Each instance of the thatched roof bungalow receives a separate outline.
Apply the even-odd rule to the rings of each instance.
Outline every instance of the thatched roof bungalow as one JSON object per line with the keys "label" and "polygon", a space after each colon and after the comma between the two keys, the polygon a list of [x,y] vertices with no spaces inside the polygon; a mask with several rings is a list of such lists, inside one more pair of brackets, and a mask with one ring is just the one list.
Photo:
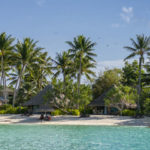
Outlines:
{"label": "thatched roof bungalow", "polygon": [[31,111],[31,108],[33,113],[44,112],[50,112],[54,111],[54,107],[53,104],[49,103],[51,102],[46,101],[44,97],[50,89],[51,90],[52,90],[52,86],[50,85],[47,86],[35,96],[28,101],[24,103],[24,106],[26,106],[30,108]]}
{"label": "thatched roof bungalow", "polygon": [[[118,110],[116,108],[112,107],[107,107],[105,104],[105,97],[106,99],[108,92],[115,86],[110,87],[106,92],[105,92],[97,98],[92,101],[91,102],[88,106],[93,108],[95,114],[117,114]],[[137,105],[136,104],[126,103],[125,106],[125,108],[130,109],[136,109]]]}
{"label": "thatched roof bungalow", "polygon": [[105,106],[105,99],[107,94],[112,88],[113,87],[110,88],[105,92],[97,98],[92,101],[91,102],[88,106],[93,108],[93,110],[95,114],[108,114],[107,111],[108,113],[107,108],[107,106]]}

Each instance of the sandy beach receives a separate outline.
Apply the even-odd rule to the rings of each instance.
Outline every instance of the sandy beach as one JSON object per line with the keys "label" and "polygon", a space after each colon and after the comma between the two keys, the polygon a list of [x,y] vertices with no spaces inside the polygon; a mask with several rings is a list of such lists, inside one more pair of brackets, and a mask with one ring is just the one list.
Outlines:
{"label": "sandy beach", "polygon": [[40,121],[39,119],[40,115],[34,115],[27,117],[29,116],[15,115],[0,115],[0,124],[41,124],[58,125],[111,125],[116,126],[116,125],[120,126],[124,125],[125,126],[150,126],[150,117],[146,117],[139,119],[135,119],[130,117],[120,116],[115,116],[97,115],[91,115],[91,116],[86,118],[82,118],[75,116],[52,116],[52,120],[50,121]]}

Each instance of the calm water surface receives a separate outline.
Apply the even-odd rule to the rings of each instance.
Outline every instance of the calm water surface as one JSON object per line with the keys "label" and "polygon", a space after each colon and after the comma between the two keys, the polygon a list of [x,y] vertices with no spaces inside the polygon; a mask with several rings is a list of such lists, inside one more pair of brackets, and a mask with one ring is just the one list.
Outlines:
{"label": "calm water surface", "polygon": [[0,125],[0,150],[150,150],[150,128],[138,127],[130,127],[96,126],[63,126],[43,125]]}

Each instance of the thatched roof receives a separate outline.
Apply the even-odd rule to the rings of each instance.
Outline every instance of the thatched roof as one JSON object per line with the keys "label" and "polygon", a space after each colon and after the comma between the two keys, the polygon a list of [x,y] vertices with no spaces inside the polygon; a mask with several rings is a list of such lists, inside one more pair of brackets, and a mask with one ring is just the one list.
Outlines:
{"label": "thatched roof", "polygon": [[67,99],[66,98],[64,102],[64,95],[62,94],[60,94],[60,96],[55,98],[55,100],[50,97],[48,98],[52,100],[50,101],[45,102],[47,101],[44,99],[44,97],[47,93],[48,91],[52,90],[52,85],[49,85],[47,86],[35,96],[30,100],[24,103],[24,106],[41,106],[38,108],[43,109],[49,109],[50,107],[53,108],[51,107],[55,108],[56,107],[57,109],[58,105],[60,107],[64,107],[69,104],[70,101]]}
{"label": "thatched roof", "polygon": [[91,107],[98,106],[105,106],[105,102],[104,98],[105,100],[107,93],[114,87],[110,87],[109,89],[97,98],[92,101],[88,106],[93,106]]}
{"label": "thatched roof", "polygon": [[[94,107],[97,106],[95,107],[100,106],[105,106],[105,100],[104,100],[106,97],[108,93],[114,86],[111,86],[108,90],[101,95],[90,103],[88,106]],[[125,106],[127,109],[136,109],[137,108],[137,104],[126,103]]]}
{"label": "thatched roof", "polygon": [[52,90],[52,86],[50,85],[47,86],[35,96],[30,100],[24,103],[24,106],[32,106],[43,105],[45,102],[44,96],[47,94],[47,91]]}

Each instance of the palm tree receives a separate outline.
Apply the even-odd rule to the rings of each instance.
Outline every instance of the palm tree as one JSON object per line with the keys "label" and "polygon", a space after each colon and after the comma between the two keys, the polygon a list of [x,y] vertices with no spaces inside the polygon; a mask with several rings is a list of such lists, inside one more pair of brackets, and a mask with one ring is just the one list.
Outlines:
{"label": "palm tree", "polygon": [[38,41],[34,42],[35,41],[29,38],[25,38],[23,41],[23,42],[18,41],[15,48],[14,53],[15,51],[14,57],[12,59],[14,58],[18,66],[19,64],[21,68],[21,70],[17,80],[14,91],[13,102],[13,106],[14,106],[17,93],[20,88],[20,87],[24,73],[25,72],[27,67],[30,68],[30,66],[38,60],[38,56],[39,52],[44,48],[37,47],[37,42]]}
{"label": "palm tree", "polygon": [[70,71],[71,73],[71,63],[72,63],[69,56],[69,51],[65,52],[64,50],[62,53],[57,53],[56,58],[55,60],[51,60],[54,62],[55,66],[51,68],[54,68],[52,69],[57,71],[54,73],[54,77],[56,77],[62,73],[63,77],[63,81],[64,87],[65,90],[66,82],[66,76],[67,76]]}
{"label": "palm tree", "polygon": [[89,60],[86,56],[83,60],[83,63],[81,71],[81,75],[83,75],[90,81],[92,81],[91,75],[92,76],[96,77],[95,76],[95,72],[91,70],[96,67],[95,63],[89,61]]}
{"label": "palm tree", "polygon": [[48,84],[47,77],[52,78],[50,77],[52,73],[51,68],[52,64],[51,62],[51,58],[47,56],[49,54],[46,52],[42,53],[40,53],[36,64],[35,62],[31,67],[29,71],[29,75],[33,78],[33,80],[35,83],[36,87],[39,91],[41,90]]}
{"label": "palm tree", "polygon": [[135,57],[135,56],[139,56],[139,70],[138,85],[138,96],[139,94],[138,98],[137,107],[138,105],[138,110],[139,112],[141,108],[140,107],[141,88],[141,75],[142,65],[144,62],[144,55],[148,53],[149,50],[150,52],[150,37],[149,37],[142,35],[137,35],[136,38],[137,38],[136,41],[133,39],[132,38],[130,39],[132,43],[133,47],[128,47],[130,46],[123,47],[126,49],[130,51],[132,53],[123,60],[125,60]]}
{"label": "palm tree", "polygon": [[77,63],[76,66],[77,75],[78,91],[78,96],[80,93],[80,86],[82,73],[84,72],[83,67],[85,64],[84,59],[85,61],[85,57],[87,59],[89,64],[91,63],[89,62],[95,62],[94,58],[93,57],[97,55],[94,53],[93,52],[94,49],[93,49],[96,44],[91,41],[90,40],[90,39],[83,36],[84,35],[80,35],[76,37],[75,37],[73,41],[74,42],[69,41],[65,42],[72,48],[70,50],[71,54],[70,56],[75,60],[73,61]]}
{"label": "palm tree", "polygon": [[8,61],[8,57],[12,51],[14,47],[13,48],[12,44],[15,39],[10,36],[12,35],[8,35],[8,37],[5,32],[4,32],[0,34],[0,50],[1,66],[1,78],[0,82],[1,86],[3,85],[4,90],[2,91],[4,91],[3,95],[5,100],[7,99],[6,90],[6,67],[7,69],[9,64],[10,65]]}

